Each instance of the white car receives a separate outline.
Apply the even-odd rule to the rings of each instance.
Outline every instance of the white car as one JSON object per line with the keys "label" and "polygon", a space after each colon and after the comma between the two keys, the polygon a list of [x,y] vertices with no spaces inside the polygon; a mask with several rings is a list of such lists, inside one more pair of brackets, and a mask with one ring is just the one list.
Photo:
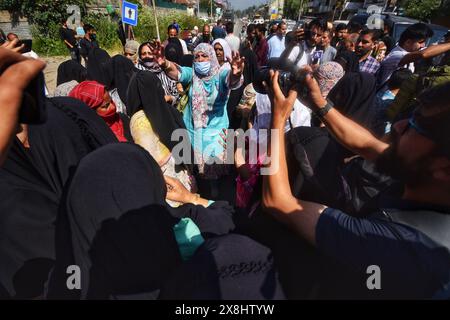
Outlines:
{"label": "white car", "polygon": [[336,28],[338,24],[341,24],[342,23],[347,25],[349,22],[349,20],[337,20],[333,21],[333,28]]}

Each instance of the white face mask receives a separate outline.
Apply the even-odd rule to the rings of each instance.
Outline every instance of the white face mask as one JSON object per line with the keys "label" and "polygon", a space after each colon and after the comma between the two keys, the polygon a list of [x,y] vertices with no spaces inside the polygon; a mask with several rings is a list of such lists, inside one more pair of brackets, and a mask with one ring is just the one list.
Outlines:
{"label": "white face mask", "polygon": [[147,58],[145,58],[141,60],[143,65],[149,69],[153,69],[156,70],[160,69],[160,68],[157,62],[156,63],[153,59]]}
{"label": "white face mask", "polygon": [[199,75],[204,76],[208,75],[211,65],[210,61],[205,61],[203,62],[194,62],[194,68],[195,72]]}

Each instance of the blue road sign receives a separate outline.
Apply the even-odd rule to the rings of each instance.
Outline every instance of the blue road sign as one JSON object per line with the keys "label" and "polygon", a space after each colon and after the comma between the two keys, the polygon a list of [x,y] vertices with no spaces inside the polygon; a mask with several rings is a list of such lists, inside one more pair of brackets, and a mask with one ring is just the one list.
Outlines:
{"label": "blue road sign", "polygon": [[137,25],[138,17],[138,6],[135,4],[125,1],[123,1],[122,6],[122,22],[130,25],[135,26]]}

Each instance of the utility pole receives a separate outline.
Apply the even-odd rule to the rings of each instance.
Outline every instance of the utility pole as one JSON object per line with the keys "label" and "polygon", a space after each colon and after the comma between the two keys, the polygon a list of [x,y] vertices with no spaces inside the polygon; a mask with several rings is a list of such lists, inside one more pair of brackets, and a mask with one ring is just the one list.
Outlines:
{"label": "utility pole", "polygon": [[337,7],[337,2],[336,0],[335,5],[333,12],[332,21],[334,21]]}
{"label": "utility pole", "polygon": [[297,21],[299,21],[301,17],[303,9],[303,0],[300,0],[300,5],[299,10],[298,17]]}
{"label": "utility pole", "polygon": [[161,41],[160,36],[158,21],[157,17],[156,6],[155,4],[156,0],[152,0],[154,14],[156,27],[157,35],[158,42],[159,41]]}
{"label": "utility pole", "polygon": [[345,8],[345,4],[347,3],[347,0],[345,0],[343,6],[342,6],[339,18],[340,21],[342,19],[342,15]]}

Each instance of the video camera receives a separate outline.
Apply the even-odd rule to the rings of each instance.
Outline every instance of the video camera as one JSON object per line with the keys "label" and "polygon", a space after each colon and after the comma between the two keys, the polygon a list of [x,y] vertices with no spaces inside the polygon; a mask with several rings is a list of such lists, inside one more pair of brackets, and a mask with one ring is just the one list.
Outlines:
{"label": "video camera", "polygon": [[299,96],[307,96],[306,86],[303,85],[308,73],[296,65],[291,60],[280,58],[271,58],[268,62],[267,66],[262,67],[256,75],[253,84],[255,91],[261,94],[267,94],[266,90],[264,87],[263,82],[270,86],[272,85],[269,70],[279,71],[279,85],[284,95],[287,96],[290,90],[293,89],[299,93]]}

